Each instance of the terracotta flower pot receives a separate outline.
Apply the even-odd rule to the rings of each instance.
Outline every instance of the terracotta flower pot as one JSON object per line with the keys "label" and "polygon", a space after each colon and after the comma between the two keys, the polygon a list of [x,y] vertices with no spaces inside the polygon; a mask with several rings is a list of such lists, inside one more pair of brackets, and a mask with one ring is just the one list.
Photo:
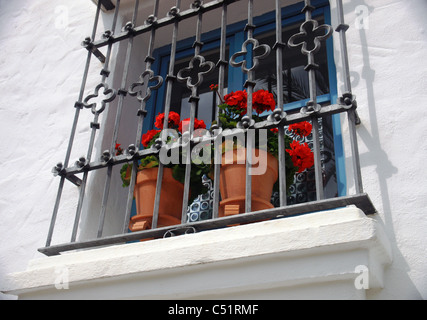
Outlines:
{"label": "terracotta flower pot", "polygon": [[[236,149],[225,152],[222,156],[222,161],[220,177],[220,189],[222,200],[219,207],[219,216],[222,217],[245,212],[246,172],[246,149]],[[278,160],[271,154],[263,150],[253,149],[254,156],[267,160],[267,167],[264,173],[259,175],[252,175],[252,211],[257,211],[275,207],[271,203],[271,197],[274,184],[278,178]],[[233,163],[226,163],[226,159],[230,159],[231,153],[233,154]],[[252,167],[257,169],[257,164]]]}
{"label": "terracotta flower pot", "polygon": [[[157,178],[158,172],[158,168],[150,168],[138,171],[134,194],[136,203],[137,215],[131,218],[129,228],[132,232],[151,229],[153,215]],[[173,178],[172,173],[172,169],[168,168],[164,168],[163,181],[162,180],[161,199],[159,208],[158,227],[174,225],[181,223],[184,185]]]}

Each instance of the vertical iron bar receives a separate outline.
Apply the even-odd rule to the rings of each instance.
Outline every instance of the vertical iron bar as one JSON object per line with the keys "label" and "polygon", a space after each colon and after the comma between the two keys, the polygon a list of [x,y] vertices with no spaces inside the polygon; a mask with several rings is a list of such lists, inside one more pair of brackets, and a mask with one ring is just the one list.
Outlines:
{"label": "vertical iron bar", "polygon": [[[228,61],[228,57],[225,57],[226,51],[226,37],[227,15],[227,4],[225,1],[222,8],[221,27],[220,54],[219,69],[218,93],[220,97],[223,97],[225,93],[225,73],[226,61]],[[214,219],[218,218],[219,206],[219,194],[220,174],[220,170],[222,157],[221,146],[222,140],[222,136],[220,133],[214,140],[214,153],[214,180],[213,207],[212,218]],[[216,106],[216,114],[215,119],[219,129],[219,119],[220,109]]]}
{"label": "vertical iron bar", "polygon": [[[276,86],[277,94],[277,104],[279,108],[283,111],[283,107],[284,103],[283,98],[283,54],[282,31],[282,20],[281,7],[280,0],[276,0],[276,58],[277,82]],[[286,162],[285,158],[286,154],[285,147],[285,128],[281,125],[278,129],[279,164],[279,192],[280,206],[286,206],[287,201],[286,170]]]}
{"label": "vertical iron bar", "polygon": [[[107,169],[107,173],[102,202],[101,209],[101,213],[99,219],[99,223],[97,236],[99,239],[102,235],[104,224],[107,205],[108,198],[110,187],[113,166],[109,165]],[[117,21],[120,8],[120,0],[117,0],[111,30],[114,34],[116,27]],[[113,44],[110,42],[108,46],[104,68],[105,72],[108,70],[111,54]],[[110,149],[111,156],[114,152],[114,147],[117,140],[117,135],[118,127],[117,120],[116,118],[116,123],[114,128],[114,132]],[[103,83],[106,79],[107,75],[104,71],[102,81]],[[117,119],[119,116],[119,107],[117,111]]]}
{"label": "vertical iron bar", "polygon": [[[111,164],[107,169],[107,174],[102,203],[100,222],[98,230],[98,238],[102,236],[103,227],[110,188],[111,179],[111,175],[113,167]],[[113,154],[115,147],[115,143],[117,142],[119,126],[120,123],[124,100],[125,96],[122,94],[120,94],[118,104],[113,132],[110,149],[110,154]],[[134,38],[132,34],[128,39],[128,42],[124,66],[124,70],[122,75],[121,90],[125,90],[125,88],[127,81],[129,70]],[[132,19],[132,23],[133,27],[136,23],[139,4],[139,0],[136,0]]]}
{"label": "vertical iron bar", "polygon": [[[131,214],[133,199],[134,191],[137,177],[138,169],[138,161],[134,160],[132,163],[132,168],[127,201],[124,221],[122,233],[126,233],[128,229]],[[141,114],[139,114],[139,118],[137,126],[137,130],[135,140],[135,147],[139,148],[141,144],[143,126],[145,118],[144,111],[146,111],[146,101],[144,98],[141,102],[140,108]],[[151,57],[153,50],[154,43],[155,37],[155,28],[152,28],[147,57]],[[155,1],[153,15],[156,18],[158,14],[158,0]],[[151,69],[152,60],[146,58],[146,70]],[[147,82],[147,90],[149,84]]]}
{"label": "vertical iron bar", "polygon": [[[129,189],[126,207],[126,211],[123,227],[123,233],[126,233],[128,229],[130,218],[133,200],[135,185],[137,177],[138,169],[138,161],[134,160],[132,163],[131,179],[130,180]],[[140,110],[142,113],[138,112],[139,118],[137,127],[137,131],[135,139],[135,147],[139,148],[141,144],[141,138],[145,114],[142,112],[146,111],[146,99],[141,100]],[[146,64],[145,66],[146,70],[151,70],[152,61],[151,60],[155,39],[156,32],[156,28],[154,26],[151,30],[151,32],[147,54],[147,56],[145,60]],[[159,0],[156,0],[154,4],[153,15],[154,19],[156,19],[158,15]],[[147,82],[146,86],[147,86],[146,90],[150,90],[148,89],[149,83]]]}
{"label": "vertical iron bar", "polygon": [[[75,242],[82,208],[88,175],[88,171],[85,171],[83,176],[80,193],[80,196],[75,219],[71,241],[71,242]],[[87,156],[87,162],[89,163],[92,156],[93,149],[96,132],[98,130],[97,126],[93,126],[92,129]],[[123,85],[123,80],[127,77],[129,66],[130,55],[132,47],[132,37],[129,37],[128,48],[126,55],[127,66],[125,65],[122,82]],[[139,0],[136,0],[135,4],[135,8],[133,18],[133,23],[137,22],[136,21],[136,17],[139,3]],[[117,113],[120,114],[121,112],[123,101],[123,95],[120,95],[118,109]],[[109,187],[109,179],[107,174],[106,187],[104,190],[104,195],[108,195],[108,191],[106,188]],[[99,115],[96,111],[93,123],[98,124]],[[103,203],[108,200],[108,196],[103,199]],[[116,124],[114,130],[117,130],[118,125]],[[111,172],[108,173],[111,179]]]}
{"label": "vertical iron bar", "polygon": [[[342,75],[343,73],[344,91],[346,93],[352,95],[351,83],[349,70],[348,47],[347,49],[346,31],[348,30],[349,26],[345,24],[342,0],[337,0],[337,4],[338,26],[336,31],[339,32],[340,38],[341,58],[343,66]],[[363,193],[363,187],[359,153],[356,129],[357,112],[353,106],[348,112],[348,119],[350,139],[355,183],[356,194],[360,194]]]}
{"label": "vertical iron bar", "polygon": [[[165,115],[164,120],[163,128],[168,128],[168,121],[170,109],[171,101],[172,87],[173,89],[174,73],[175,61],[177,41],[179,26],[179,21],[178,17],[175,21],[172,36],[171,50],[169,67],[167,79],[165,104],[164,115]],[[152,229],[157,228],[158,218],[160,203],[161,190],[163,178],[163,174],[164,168],[163,163],[159,161],[158,173],[156,185],[156,191],[154,204],[152,225]],[[181,4],[181,0],[176,0],[176,8],[179,12]],[[162,141],[166,141],[166,132],[161,131]]]}
{"label": "vertical iron bar", "polygon": [[[320,149],[320,139],[318,118],[316,115],[316,110],[318,109],[317,100],[317,87],[315,74],[315,70],[312,66],[314,65],[314,53],[310,52],[308,55],[308,66],[310,66],[309,71],[308,69],[309,82],[310,102],[314,110],[312,118],[313,147],[314,159],[315,172],[316,192],[317,200],[321,200],[324,198],[323,181],[321,158]],[[306,21],[312,20],[312,12],[313,8],[310,0],[305,0],[305,8]]]}
{"label": "vertical iron bar", "polygon": [[[253,142],[252,139],[253,138],[248,129],[247,133],[246,162],[246,180],[245,203],[245,212],[252,212],[252,179],[251,175]],[[254,83],[252,66],[253,60],[251,66],[251,70],[248,71],[248,78],[246,83],[247,89],[247,115],[251,121],[252,117],[252,100]],[[253,36],[253,0],[248,0],[248,13],[247,38],[252,40]]]}
{"label": "vertical iron bar", "polygon": [[[158,223],[158,215],[160,200],[160,194],[161,193],[157,194],[157,190],[161,191],[161,186],[163,178],[163,165],[160,158],[159,163],[158,174],[158,178],[156,184],[156,190],[155,205],[153,210],[152,229],[156,228]],[[148,56],[152,55],[154,43],[155,33],[155,29],[153,27],[149,47]],[[156,0],[154,7],[154,14],[153,12],[154,17],[157,17],[158,13],[159,2],[160,1]],[[163,125],[163,129],[168,128],[168,124],[169,110],[165,116]],[[162,141],[166,141],[166,137],[164,132],[162,130],[161,137]],[[136,176],[137,172],[136,167],[136,163],[134,163],[134,171],[133,175],[135,175],[135,182],[136,180]],[[147,69],[151,69],[151,62],[147,59]],[[158,199],[158,203],[156,203],[156,199]],[[129,193],[129,200],[131,196]],[[145,110],[145,105],[143,107]],[[147,85],[148,87],[148,82]]]}
{"label": "vertical iron bar", "polygon": [[321,160],[320,147],[319,120],[316,116],[312,116],[312,121],[313,145],[314,160],[315,166],[315,172],[316,192],[317,200],[322,200],[324,197],[323,184],[323,180]]}
{"label": "vertical iron bar", "polygon": [[[62,176],[59,184],[58,191],[53,212],[46,242],[46,247],[49,247],[51,243],[54,229],[58,212],[64,184],[66,178]],[[72,127],[67,150],[63,166],[64,168],[68,167],[69,162],[73,145],[78,122],[79,117],[80,113],[80,107],[75,107],[75,114]],[[88,50],[87,57],[84,72],[79,94],[78,103],[81,104],[82,102],[85,88],[92,55],[92,53]],[[97,28],[101,9],[101,3],[99,2],[97,7],[94,24],[92,30],[91,39],[94,40],[96,33]]]}
{"label": "vertical iron bar", "polygon": [[[190,190],[191,174],[191,137],[193,133],[196,114],[196,110],[198,106],[198,101],[199,99],[197,90],[197,86],[192,87],[192,93],[190,99],[191,104],[190,109],[189,138],[190,138],[185,148],[185,159],[186,161],[184,187],[183,203],[182,210],[182,223],[185,223],[186,219],[187,210],[188,204],[188,198]],[[202,44],[201,40],[202,28],[203,12],[200,10],[197,19],[196,33],[196,37],[194,45],[195,51],[195,56],[199,56],[201,51]]]}
{"label": "vertical iron bar", "polygon": [[184,191],[183,196],[182,217],[181,222],[184,223],[186,222],[187,211],[189,194],[190,194],[191,170],[191,137],[194,131],[194,126],[196,114],[196,110],[198,102],[197,97],[197,87],[192,88],[192,95],[190,99],[191,100],[190,113],[189,134],[189,138],[190,138],[185,146],[185,170]]}
{"label": "vertical iron bar", "polygon": [[59,185],[56,199],[53,212],[52,215],[50,224],[47,238],[45,247],[49,247],[50,246],[55,225],[57,214],[59,209],[59,205],[61,198],[62,193],[65,180],[65,177],[61,177]]}
{"label": "vertical iron bar", "polygon": [[[73,229],[71,238],[71,242],[75,242],[76,240],[77,233],[84,199],[88,175],[89,171],[85,170],[83,176],[80,188],[78,205],[77,206]],[[92,128],[86,160],[86,164],[90,162],[93,150],[94,141],[97,129],[95,125]],[[93,123],[96,124],[98,123],[99,113],[95,113]]]}
{"label": "vertical iron bar", "polygon": [[348,111],[348,116],[349,130],[351,147],[353,162],[354,177],[355,181],[356,194],[360,194],[363,193],[363,188],[361,170],[360,159],[358,145],[356,127],[356,111],[353,109]]}
{"label": "vertical iron bar", "polygon": [[346,31],[349,26],[345,24],[344,20],[344,16],[342,0],[337,0],[337,4],[338,26],[336,31],[339,32],[340,38],[341,55],[343,67],[342,72],[343,76],[344,90],[346,92],[351,92],[351,82],[349,70],[348,50],[347,46],[346,35]]}

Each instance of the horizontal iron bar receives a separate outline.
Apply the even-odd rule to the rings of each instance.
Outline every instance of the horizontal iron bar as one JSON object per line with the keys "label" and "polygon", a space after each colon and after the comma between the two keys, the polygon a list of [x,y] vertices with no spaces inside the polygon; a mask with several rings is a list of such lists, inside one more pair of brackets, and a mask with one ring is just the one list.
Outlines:
{"label": "horizontal iron bar", "polygon": [[138,160],[142,158],[150,155],[154,155],[159,153],[159,151],[155,149],[146,149],[137,151],[134,155],[121,155],[113,157],[108,161],[95,161],[88,164],[82,167],[74,166],[64,169],[63,173],[67,179],[71,176],[87,171],[91,171],[108,167],[109,166],[130,163],[135,160]]}
{"label": "horizontal iron bar", "polygon": [[[158,28],[166,26],[174,23],[176,19],[184,20],[198,15],[200,9],[196,8],[193,8],[179,13],[179,16],[168,16],[157,20],[156,23],[150,24],[146,24],[133,28],[132,32],[121,32],[120,34],[111,36],[110,38],[96,41],[92,44],[95,48],[99,48],[107,45],[112,42],[118,42],[128,38],[131,36],[135,36],[151,31],[153,27]],[[206,12],[222,7],[224,2],[228,4],[236,2],[241,0],[216,0],[208,3],[203,4],[202,12]]]}
{"label": "horizontal iron bar", "polygon": [[[138,160],[146,156],[158,154],[160,152],[155,149],[144,149],[136,152],[134,156],[124,155],[113,157],[108,161],[94,161],[82,167],[74,166],[64,169],[63,173],[67,179],[73,182],[73,178],[69,179],[69,177],[86,171],[91,171],[121,164],[128,163],[134,160]],[[304,114],[299,112],[294,114],[288,114],[285,118],[278,122],[273,122],[266,120],[261,122],[255,123],[253,129],[270,129],[281,125],[284,126],[294,123],[311,120],[313,116],[318,117],[322,117],[343,112],[347,112],[350,110],[339,104],[335,104],[333,105],[323,106],[319,112],[315,115],[311,114]],[[207,141],[213,141],[215,137],[209,136],[205,136],[202,138],[191,139],[193,143],[199,143]],[[221,134],[224,138],[235,133],[232,132]],[[182,147],[180,144],[174,144],[170,149]],[[170,148],[166,144],[165,147]]]}
{"label": "horizontal iron bar", "polygon": [[289,217],[327,210],[335,209],[353,205],[357,207],[367,215],[375,214],[377,212],[372,202],[367,194],[360,194],[310,202],[254,212],[242,214],[226,217],[171,226],[125,234],[117,235],[98,239],[51,246],[38,249],[38,251],[48,256],[58,255],[62,252],[81,249],[85,249],[103,246],[112,245],[123,244],[127,242],[153,238],[163,238],[165,234],[177,233],[176,230],[183,229],[192,229],[198,232],[222,228],[237,224],[243,224],[261,221],[268,219],[272,219]]}

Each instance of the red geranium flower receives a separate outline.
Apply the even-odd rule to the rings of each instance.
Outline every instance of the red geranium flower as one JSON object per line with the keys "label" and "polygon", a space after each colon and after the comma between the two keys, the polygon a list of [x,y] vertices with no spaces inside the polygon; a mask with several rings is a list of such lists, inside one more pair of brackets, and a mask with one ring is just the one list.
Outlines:
{"label": "red geranium flower", "polygon": [[[273,94],[265,90],[259,90],[253,93],[253,104],[252,102],[253,110],[260,114],[266,111],[274,111],[276,103],[274,99]],[[243,110],[242,114],[245,114],[247,109],[247,93],[244,89],[244,91],[238,91],[227,94],[224,98],[224,102],[231,107],[235,107],[240,110]]]}
{"label": "red geranium flower", "polygon": [[291,149],[286,149],[286,150],[290,155],[292,159],[294,166],[298,168],[298,173],[300,173],[307,169],[312,167],[314,164],[314,156],[312,152],[307,143],[300,144],[299,142],[295,141],[293,141],[290,146],[291,146]]}
{"label": "red geranium flower", "polygon": [[231,92],[231,93],[224,96],[224,102],[228,105],[232,107],[235,107],[239,109],[244,110],[246,111],[247,105],[247,92],[245,91],[238,91],[234,92]]}
{"label": "red geranium flower", "polygon": [[149,144],[154,137],[157,133],[161,132],[161,130],[150,130],[142,136],[141,143],[142,143],[144,147],[148,147]]}
{"label": "red geranium flower", "polygon": [[296,134],[302,137],[306,137],[310,134],[312,130],[312,125],[308,122],[306,121],[298,123],[289,125],[288,129],[292,131]]}
{"label": "red geranium flower", "polygon": [[116,156],[123,154],[123,150],[120,146],[122,145],[118,143],[116,143],[115,148],[116,152]]}
{"label": "red geranium flower", "polygon": [[[180,122],[180,118],[179,114],[173,111],[171,111],[169,112],[168,121],[168,128],[177,128]],[[163,129],[165,114],[163,113],[159,113],[155,121],[155,126],[159,129]]]}
{"label": "red geranium flower", "polygon": [[259,90],[253,93],[253,110],[254,110],[259,114],[261,114],[266,111],[274,111],[276,105],[273,94],[269,92],[266,90]]}
{"label": "red geranium flower", "polygon": [[[189,131],[190,119],[191,118],[187,118],[187,119],[181,121],[179,125],[179,131],[182,133]],[[206,129],[206,125],[203,120],[198,120],[196,117],[194,125],[194,130],[201,129]]]}

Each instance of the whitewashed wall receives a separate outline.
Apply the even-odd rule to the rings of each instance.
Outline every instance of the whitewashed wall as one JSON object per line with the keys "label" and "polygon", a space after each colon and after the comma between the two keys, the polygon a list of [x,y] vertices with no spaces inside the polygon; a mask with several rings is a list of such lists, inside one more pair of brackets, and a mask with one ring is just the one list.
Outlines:
{"label": "whitewashed wall", "polygon": [[[427,298],[427,262],[424,253],[427,249],[425,229],[427,225],[426,208],[427,175],[423,165],[427,150],[426,137],[427,112],[422,103],[427,97],[427,65],[424,60],[427,50],[427,23],[423,16],[427,9],[427,2],[422,0],[372,0],[370,1],[345,1],[346,22],[351,26],[348,35],[350,66],[352,73],[352,80],[359,107],[358,111],[362,121],[358,131],[364,189],[370,196],[379,213],[377,218],[384,226],[393,248],[393,263],[386,274],[386,288],[373,296],[377,298]],[[363,26],[363,16],[368,24]],[[351,163],[347,162],[347,169],[351,168]],[[339,56],[336,52],[335,57],[339,60]]]}
{"label": "whitewashed wall", "polygon": [[[44,246],[59,182],[50,172],[56,163],[64,160],[74,114],[73,106],[78,97],[86,56],[80,44],[85,37],[91,34],[96,7],[90,1],[46,0],[0,0],[0,121],[1,143],[0,214],[1,219],[0,228],[0,283],[5,274],[25,269],[28,261],[42,255],[37,252],[37,248]],[[68,242],[78,194],[78,189],[67,184],[61,204],[61,213],[58,217],[58,228],[54,235],[55,241]],[[76,143],[71,159],[75,160],[86,152],[86,142]],[[92,72],[88,79],[88,87],[93,88],[99,81],[99,72]],[[77,132],[77,136],[87,135],[89,128],[81,126]],[[101,64],[95,61],[93,66],[100,68]]]}
{"label": "whitewashed wall", "polygon": [[[423,16],[427,10],[427,3],[423,0],[357,0],[345,2],[346,21],[352,28],[347,32],[354,93],[357,97],[362,124],[358,128],[364,186],[379,212],[375,218],[385,229],[392,247],[393,263],[385,272],[385,289],[368,291],[367,298],[391,299],[395,298],[412,299],[427,298],[426,237],[427,219],[426,174],[422,166],[427,153],[426,136],[427,112],[423,103],[427,97],[427,67],[424,61],[427,53],[426,21]],[[0,228],[0,284],[7,274],[25,270],[29,261],[43,256],[37,252],[37,248],[44,246],[59,180],[50,174],[51,167],[64,159],[74,112],[73,106],[78,96],[86,55],[79,43],[91,33],[95,7],[90,0],[57,1],[39,0],[0,0],[0,113],[1,129]],[[77,188],[66,183],[53,242],[69,242],[78,194]],[[89,112],[84,112],[82,126],[77,129],[77,141],[71,157],[71,162],[86,153],[86,145],[91,118]],[[93,60],[93,68],[89,74],[87,88],[94,88],[100,81],[99,70],[103,67],[97,60]],[[102,192],[94,186],[103,182],[102,177],[96,175],[87,188],[98,201]],[[98,34],[109,28],[111,17],[103,15]],[[89,201],[85,206],[85,213],[97,208],[96,201]],[[96,223],[93,217],[84,215],[83,219],[90,226]],[[159,34],[158,41],[166,44],[171,34],[166,34],[167,38]],[[109,143],[97,140],[97,152]],[[351,159],[347,158],[347,175],[351,177]],[[84,227],[82,237],[91,237],[90,229]],[[340,57],[338,51],[334,54],[340,71]],[[117,65],[120,69],[122,51],[118,54]],[[333,19],[335,16],[335,1],[331,1]],[[353,185],[350,180],[348,184],[349,193],[353,193]],[[117,226],[111,225],[107,232],[113,232]],[[112,197],[112,207],[119,206]],[[112,134],[106,126],[105,136]],[[347,130],[343,118],[344,137]],[[120,137],[125,141],[127,137],[124,132]],[[116,85],[121,79],[111,79]],[[144,39],[136,46],[143,47]],[[244,18],[230,17],[236,21]]]}

